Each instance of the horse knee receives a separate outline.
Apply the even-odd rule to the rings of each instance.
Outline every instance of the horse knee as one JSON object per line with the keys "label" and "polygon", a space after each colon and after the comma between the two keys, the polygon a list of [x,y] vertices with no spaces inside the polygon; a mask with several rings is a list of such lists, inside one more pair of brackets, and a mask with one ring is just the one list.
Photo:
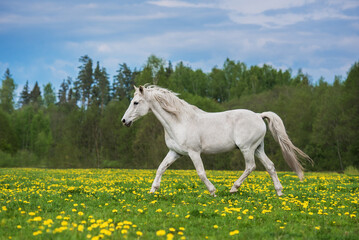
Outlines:
{"label": "horse knee", "polygon": [[248,168],[249,171],[251,172],[255,170],[256,169],[256,165],[254,163],[252,166],[251,164]]}
{"label": "horse knee", "polygon": [[206,174],[205,172],[198,172],[198,174],[199,178],[203,181],[207,179]]}
{"label": "horse knee", "polygon": [[250,164],[252,165],[247,165],[245,169],[245,173],[246,171],[248,175],[249,174],[256,169],[256,165],[254,164],[255,165]]}
{"label": "horse knee", "polygon": [[270,175],[275,173],[276,172],[274,164],[272,163],[273,164],[269,164],[267,167],[267,171]]}

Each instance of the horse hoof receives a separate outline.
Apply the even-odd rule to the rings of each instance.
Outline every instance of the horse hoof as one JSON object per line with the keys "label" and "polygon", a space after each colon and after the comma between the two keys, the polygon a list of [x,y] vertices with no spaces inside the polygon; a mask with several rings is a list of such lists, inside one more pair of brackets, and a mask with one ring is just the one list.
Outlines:
{"label": "horse hoof", "polygon": [[238,189],[234,188],[233,187],[230,191],[230,193],[233,193],[231,194],[238,192]]}
{"label": "horse hoof", "polygon": [[214,192],[210,194],[211,196],[216,197],[218,196],[214,193],[216,192]]}
{"label": "horse hoof", "polygon": [[280,196],[284,195],[283,194],[282,191],[277,191],[277,195]]}
{"label": "horse hoof", "polygon": [[157,190],[157,188],[151,188],[150,193],[151,194],[155,193]]}

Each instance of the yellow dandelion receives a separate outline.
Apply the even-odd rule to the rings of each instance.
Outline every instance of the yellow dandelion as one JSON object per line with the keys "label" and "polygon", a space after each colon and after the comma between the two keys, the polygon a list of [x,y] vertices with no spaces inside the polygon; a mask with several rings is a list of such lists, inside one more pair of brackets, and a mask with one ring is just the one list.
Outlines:
{"label": "yellow dandelion", "polygon": [[83,225],[79,225],[78,227],[78,231],[81,232],[83,232],[84,228],[84,226]]}
{"label": "yellow dandelion", "polygon": [[42,217],[38,216],[39,217],[36,217],[32,220],[34,221],[38,221],[36,222],[41,221],[42,221]]}
{"label": "yellow dandelion", "polygon": [[228,234],[231,236],[239,234],[239,230],[235,230],[233,231],[232,231]]}
{"label": "yellow dandelion", "polygon": [[40,231],[33,232],[33,236],[36,236],[42,234],[42,231],[38,230]]}
{"label": "yellow dandelion", "polygon": [[107,236],[111,236],[112,232],[106,229],[101,229],[100,233],[107,235]]}
{"label": "yellow dandelion", "polygon": [[170,233],[168,233],[167,236],[167,240],[172,240],[174,238],[174,234]]}
{"label": "yellow dandelion", "polygon": [[164,236],[166,233],[166,231],[164,230],[158,230],[156,233],[157,236]]}
{"label": "yellow dandelion", "polygon": [[62,221],[61,224],[63,226],[67,226],[68,224],[68,222],[66,221]]}
{"label": "yellow dandelion", "polygon": [[136,234],[138,236],[142,236],[144,234],[140,231],[137,231]]}

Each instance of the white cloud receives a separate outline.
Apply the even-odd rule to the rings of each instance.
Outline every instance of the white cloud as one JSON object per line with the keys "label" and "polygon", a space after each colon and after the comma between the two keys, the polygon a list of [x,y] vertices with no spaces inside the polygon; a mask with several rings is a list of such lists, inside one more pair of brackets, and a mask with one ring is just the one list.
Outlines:
{"label": "white cloud", "polygon": [[[278,28],[295,24],[307,21],[332,19],[351,20],[355,20],[359,19],[358,16],[346,15],[342,10],[350,7],[344,7],[338,2],[325,1],[323,2],[317,2],[314,0],[298,0],[294,1],[280,0],[263,1],[259,0],[248,1],[242,0],[225,0],[219,2],[219,7],[227,11],[230,19],[237,24],[247,24],[258,25],[267,28]],[[343,5],[355,7],[359,6],[359,2],[355,3],[349,0],[350,1],[343,1]],[[296,10],[301,7],[305,7],[308,8],[297,12]],[[316,6],[312,4],[320,4],[320,7]],[[278,12],[277,10],[282,10]]]}
{"label": "white cloud", "polygon": [[139,21],[152,20],[169,18],[175,16],[172,14],[170,14],[158,12],[159,13],[153,13],[142,15],[101,15],[91,16],[87,18],[88,20],[104,22],[122,22],[135,21]]}
{"label": "white cloud", "polygon": [[250,24],[259,25],[264,27],[273,28],[281,27],[289,25],[291,25],[307,20],[309,16],[308,15],[292,14],[288,13],[290,14],[282,14],[273,16],[263,15],[265,14],[251,15],[247,15],[229,14],[230,19],[234,22],[240,24]]}
{"label": "white cloud", "polygon": [[[76,63],[60,59],[56,59],[52,64],[47,64],[45,65],[45,69],[48,69],[50,72],[51,78],[56,79],[65,79],[69,76],[72,76],[75,71],[76,73]],[[51,81],[53,79],[48,79],[48,81]]]}
{"label": "white cloud", "polygon": [[200,3],[191,3],[183,1],[169,0],[158,0],[156,1],[148,1],[149,4],[151,4],[163,7],[176,8],[211,8],[215,6],[215,5],[210,3],[206,4]]}
{"label": "white cloud", "polygon": [[328,3],[328,4],[333,6],[333,7],[345,10],[347,9],[351,9],[355,8],[359,6],[359,1],[355,0],[329,0]]}
{"label": "white cloud", "polygon": [[316,0],[290,0],[292,1],[284,0],[269,0],[265,1],[261,0],[250,0],[252,1],[244,0],[220,0],[219,5],[222,9],[229,10],[229,11],[246,15],[253,15],[262,13],[271,10],[287,9],[295,7],[299,7],[313,2]]}

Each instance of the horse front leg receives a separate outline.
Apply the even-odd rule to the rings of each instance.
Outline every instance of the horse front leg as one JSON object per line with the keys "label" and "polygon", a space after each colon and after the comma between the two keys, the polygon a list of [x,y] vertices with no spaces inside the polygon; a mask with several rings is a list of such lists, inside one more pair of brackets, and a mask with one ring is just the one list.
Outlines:
{"label": "horse front leg", "polygon": [[216,192],[216,188],[214,186],[208,179],[205,172],[202,160],[200,156],[200,153],[196,152],[189,152],[189,156],[191,159],[194,165],[198,175],[202,181],[203,181],[211,195],[215,197],[216,197],[215,192]]}
{"label": "horse front leg", "polygon": [[154,193],[160,186],[161,178],[163,174],[170,165],[177,160],[180,156],[180,155],[175,152],[171,150],[170,150],[158,168],[156,174],[156,176],[154,180],[151,188],[150,193]]}

